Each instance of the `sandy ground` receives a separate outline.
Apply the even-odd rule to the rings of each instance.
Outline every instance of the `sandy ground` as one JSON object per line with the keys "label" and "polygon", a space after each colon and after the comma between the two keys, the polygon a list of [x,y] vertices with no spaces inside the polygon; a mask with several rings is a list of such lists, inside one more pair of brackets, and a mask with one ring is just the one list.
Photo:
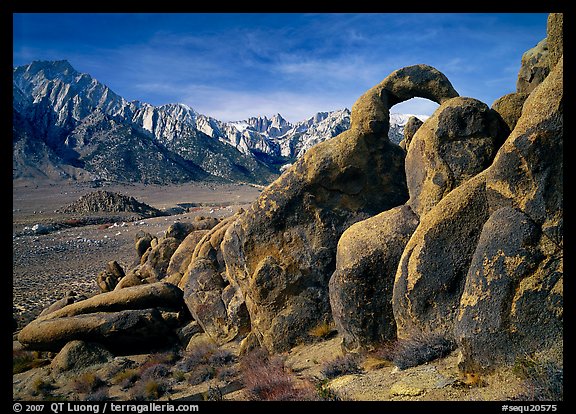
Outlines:
{"label": "sandy ground", "polygon": [[[108,261],[115,260],[125,268],[131,265],[136,256],[133,239],[137,232],[144,231],[160,237],[171,224],[177,221],[191,221],[197,215],[220,217],[232,215],[240,208],[247,208],[260,192],[260,188],[247,185],[192,183],[184,185],[163,186],[151,185],[110,185],[94,188],[86,184],[14,183],[13,190],[13,313],[20,327],[36,317],[46,307],[70,291],[89,296],[100,292],[95,281],[98,273],[104,269]],[[100,215],[100,220],[109,223],[65,228],[45,234],[32,234],[29,229],[38,224],[49,224],[79,218],[78,215],[60,213],[56,211],[75,201],[82,196],[98,189],[112,191],[131,196],[140,201],[164,211],[182,212],[168,216],[132,221],[124,220],[116,214],[108,220]]]}

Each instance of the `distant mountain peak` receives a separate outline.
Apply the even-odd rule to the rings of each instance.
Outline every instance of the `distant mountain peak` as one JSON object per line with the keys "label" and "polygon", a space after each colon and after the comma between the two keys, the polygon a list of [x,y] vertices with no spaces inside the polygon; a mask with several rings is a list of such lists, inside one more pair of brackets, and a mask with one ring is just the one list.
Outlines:
{"label": "distant mountain peak", "polygon": [[[129,177],[128,165],[143,169],[144,159],[153,160],[153,151],[160,151],[158,160],[165,165],[154,169],[154,180],[161,180],[161,174],[175,174],[178,179],[202,176],[201,169],[214,176],[235,180],[259,182],[273,178],[283,165],[292,163],[314,145],[338,135],[350,127],[350,109],[318,112],[308,119],[292,124],[279,113],[270,116],[255,116],[241,121],[223,122],[197,112],[185,103],[172,103],[156,106],[136,100],[129,102],[89,75],[75,70],[67,60],[37,61],[13,69],[14,88],[13,99],[14,110],[28,127],[27,137],[44,141],[30,146],[43,147],[48,159],[60,159],[64,162],[72,162],[75,169],[92,166],[92,176],[116,177],[114,172],[95,171],[103,165],[92,160],[109,157],[99,151],[111,151],[110,144],[118,145],[119,136],[126,136],[120,143],[124,146],[130,143],[131,148],[113,148],[125,158],[121,177]],[[389,139],[397,144],[402,138],[402,130],[411,115],[391,114]],[[136,180],[151,176],[147,171],[139,171]],[[189,162],[197,164],[193,171],[176,172],[193,166]],[[150,141],[140,143],[144,136]],[[137,152],[147,151],[147,156]],[[16,130],[17,135],[24,133]]]}

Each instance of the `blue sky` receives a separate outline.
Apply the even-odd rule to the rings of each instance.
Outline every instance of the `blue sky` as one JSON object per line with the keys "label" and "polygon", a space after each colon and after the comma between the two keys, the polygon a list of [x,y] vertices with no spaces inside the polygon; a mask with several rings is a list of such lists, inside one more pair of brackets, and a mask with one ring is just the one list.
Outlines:
{"label": "blue sky", "polygon": [[[522,54],[545,37],[547,14],[527,13],[485,14],[341,13],[174,13],[143,13],[125,14],[103,13],[21,13],[13,15],[13,65],[18,66],[37,60],[67,60],[79,71],[88,73],[128,100],[139,100],[155,105],[178,102],[187,104],[199,112],[224,121],[245,119],[250,116],[282,114],[288,121],[296,122],[313,116],[316,112],[350,108],[359,96],[398,68],[419,63],[432,65],[444,73],[461,96],[473,97],[491,105],[496,98],[514,91]],[[415,99],[393,107],[392,112],[431,114],[437,105],[425,100]]]}

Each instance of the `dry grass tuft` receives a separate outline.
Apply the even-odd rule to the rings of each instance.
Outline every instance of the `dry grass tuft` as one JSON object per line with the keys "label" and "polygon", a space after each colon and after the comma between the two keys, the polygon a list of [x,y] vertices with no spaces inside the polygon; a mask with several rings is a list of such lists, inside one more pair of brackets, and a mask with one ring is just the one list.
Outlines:
{"label": "dry grass tuft", "polygon": [[323,321],[311,329],[308,333],[310,336],[317,340],[325,340],[330,338],[334,336],[337,332],[334,323],[332,322]]}

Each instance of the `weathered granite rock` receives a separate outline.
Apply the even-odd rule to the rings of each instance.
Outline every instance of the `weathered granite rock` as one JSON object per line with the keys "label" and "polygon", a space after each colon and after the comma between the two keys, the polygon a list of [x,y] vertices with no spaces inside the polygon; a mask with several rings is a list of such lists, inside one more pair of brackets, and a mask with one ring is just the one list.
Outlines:
{"label": "weathered granite rock", "polygon": [[177,285],[179,284],[189,265],[195,249],[197,245],[210,230],[193,230],[185,237],[172,255],[167,269],[165,281]]}
{"label": "weathered granite rock", "polygon": [[550,13],[547,22],[547,39],[549,55],[549,67],[551,71],[563,55],[563,13]]}
{"label": "weathered granite rock", "polygon": [[449,340],[453,339],[454,323],[471,260],[484,223],[489,217],[488,203],[486,198],[485,171],[449,193],[423,217],[419,225],[405,247],[396,273],[393,291],[392,305],[399,338],[408,338],[415,333],[426,333],[443,334]]}
{"label": "weathered granite rock", "polygon": [[148,346],[170,337],[170,330],[158,309],[181,310],[183,306],[182,291],[172,284],[159,282],[100,294],[79,302],[74,303],[40,317],[25,326],[18,335],[19,342],[29,349],[57,351],[68,342],[75,339],[96,342],[116,347],[121,345]]}
{"label": "weathered granite rock", "polygon": [[413,138],[406,156],[406,174],[410,198],[407,203],[417,215],[421,218],[447,194],[459,185],[488,167],[491,163],[498,149],[510,132],[503,120],[495,111],[488,108],[486,104],[472,98],[457,97],[444,102],[417,131]]}
{"label": "weathered granite rock", "polygon": [[166,344],[173,334],[157,309],[138,309],[136,310],[125,310],[114,312],[98,312],[48,319],[50,318],[37,319],[25,327],[18,336],[18,340],[28,349],[48,351],[58,351],[69,342],[75,340],[81,340],[89,342],[96,342],[119,352],[130,352],[154,347],[156,345]]}
{"label": "weathered granite rock", "polygon": [[171,237],[160,239],[157,245],[150,250],[145,260],[138,269],[137,273],[140,278],[146,281],[146,283],[153,283],[161,280],[167,275],[167,271],[171,258],[181,242],[178,238]]}
{"label": "weathered granite rock", "polygon": [[518,120],[521,116],[523,105],[528,95],[529,94],[515,92],[517,93],[512,93],[502,96],[493,103],[491,108],[500,114],[502,118],[507,125],[510,131],[514,129]]}
{"label": "weathered granite rock", "polygon": [[186,236],[192,232],[200,230],[209,230],[219,223],[219,219],[211,217],[196,216],[192,222],[183,222],[179,221],[172,224],[166,231],[164,237],[168,238],[172,237],[182,241],[186,238]]}
{"label": "weathered granite rock", "polygon": [[521,59],[521,67],[518,75],[516,87],[517,92],[529,94],[546,78],[550,71],[548,43],[546,38],[539,42],[536,46],[524,53]]}
{"label": "weathered granite rock", "polygon": [[477,247],[460,307],[455,333],[462,353],[460,368],[465,371],[489,371],[501,364],[511,364],[516,357],[555,346],[563,337],[563,87],[563,58],[560,59],[550,74],[527,98],[521,118],[486,173],[487,200],[492,214],[483,231],[483,237]]}
{"label": "weathered granite rock", "polygon": [[102,292],[108,292],[114,290],[119,282],[125,275],[123,268],[115,261],[109,261],[106,266],[106,269],[98,274],[96,279],[97,283],[100,288]]}
{"label": "weathered granite rock", "polygon": [[135,249],[137,254],[138,262],[144,254],[151,246],[152,241],[155,237],[148,233],[140,231],[136,234],[135,239]]}
{"label": "weathered granite rock", "polygon": [[515,332],[510,331],[510,313],[515,293],[521,280],[533,271],[542,256],[535,247],[540,236],[538,227],[525,214],[511,207],[504,207],[494,212],[484,226],[469,269],[464,290],[460,302],[460,309],[455,328],[455,335],[463,346],[464,362],[460,368],[468,372],[480,372],[491,366],[498,364],[513,363],[516,353],[511,346],[515,341]]}
{"label": "weathered granite rock", "polygon": [[419,118],[413,116],[409,118],[409,119],[404,127],[403,134],[403,138],[399,145],[406,151],[407,151],[414,135],[423,123]]}
{"label": "weathered granite rock", "polygon": [[60,373],[68,371],[79,372],[98,364],[109,362],[114,358],[113,354],[98,344],[94,343],[89,343],[78,340],[74,340],[67,343],[54,358],[50,365],[53,372]]}
{"label": "weathered granite rock", "polygon": [[334,271],[337,241],[344,230],[354,223],[404,203],[407,199],[404,172],[404,150],[388,141],[389,109],[392,105],[417,96],[428,98],[440,103],[458,95],[444,75],[430,66],[414,65],[394,72],[359,98],[352,108],[351,128],[338,136],[313,147],[277,180],[265,189],[249,210],[231,225],[226,234],[222,247],[230,279],[235,280],[243,292],[250,315],[252,330],[262,344],[271,352],[286,350],[304,338],[308,330],[323,320],[330,319],[328,287],[329,278]]}
{"label": "weathered granite rock", "polygon": [[[171,258],[182,241],[173,237],[167,237],[159,240],[155,239],[151,240],[150,246],[140,258],[140,263],[130,269],[124,277],[115,285],[115,290],[120,290],[129,287],[158,282],[162,280],[166,277]],[[146,238],[138,240],[148,240]]]}
{"label": "weathered granite rock", "polygon": [[39,316],[42,316],[58,310],[68,305],[87,299],[86,295],[81,294],[77,294],[72,291],[68,291],[63,298],[53,303],[42,311]]}
{"label": "weathered granite rock", "polygon": [[419,222],[418,218],[406,204],[381,213],[371,218],[352,225],[343,234],[338,243],[336,270],[330,279],[329,290],[332,313],[337,330],[343,337],[343,345],[349,352],[360,348],[367,348],[386,340],[396,339],[396,327],[391,302],[393,285],[397,267],[404,248]]}
{"label": "weathered granite rock", "polygon": [[195,247],[188,267],[179,284],[184,293],[184,300],[191,314],[200,325],[205,333],[209,335],[214,342],[222,344],[238,337],[247,334],[250,328],[250,320],[242,293],[235,282],[226,276],[226,264],[222,256],[221,246],[224,235],[230,225],[238,218],[238,214],[223,220],[202,237]]}

